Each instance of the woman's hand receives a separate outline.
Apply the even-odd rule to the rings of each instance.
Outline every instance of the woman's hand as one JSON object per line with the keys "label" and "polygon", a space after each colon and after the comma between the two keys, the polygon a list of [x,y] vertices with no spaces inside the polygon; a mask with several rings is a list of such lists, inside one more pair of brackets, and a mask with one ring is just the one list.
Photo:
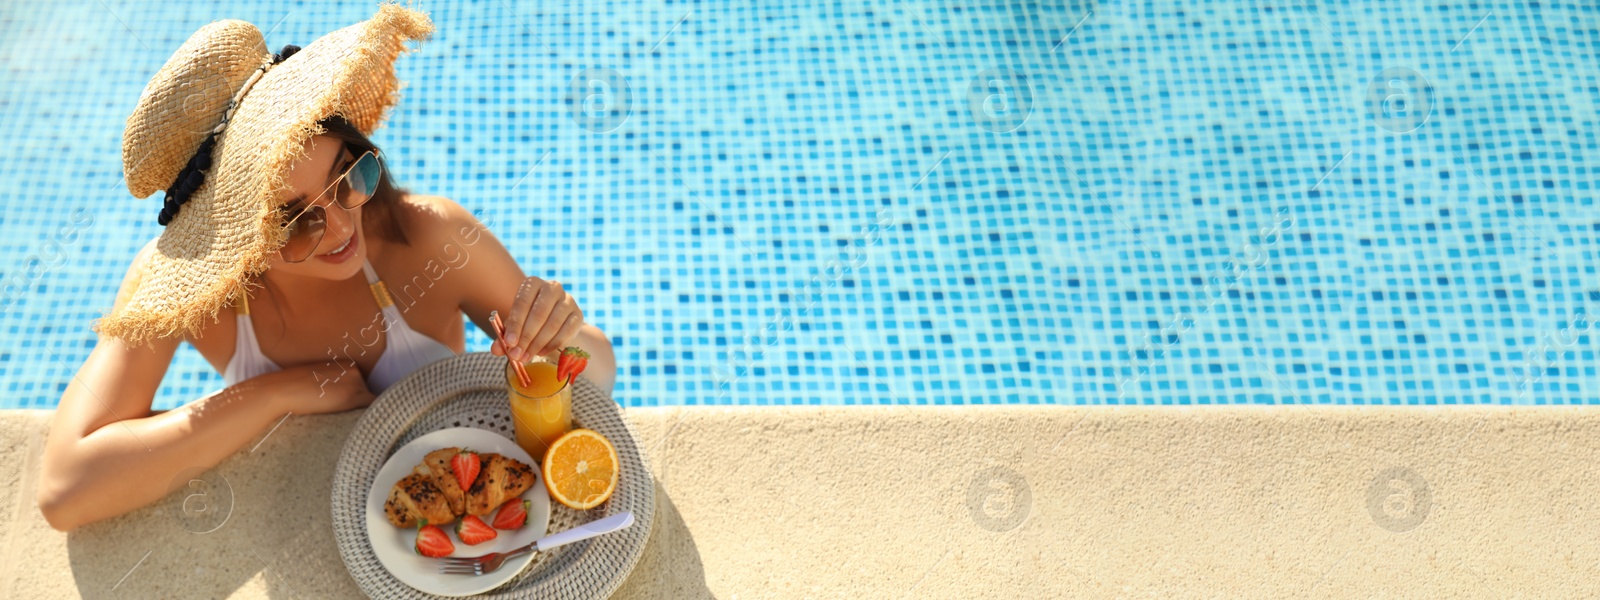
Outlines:
{"label": "woman's hand", "polygon": [[[559,282],[542,280],[536,277],[528,277],[520,285],[509,312],[504,315],[505,342],[509,348],[509,357],[514,360],[525,361],[533,356],[546,354],[571,344],[583,325],[583,313],[574,297],[567,293]],[[508,355],[508,350],[497,341],[490,349],[493,355]]]}

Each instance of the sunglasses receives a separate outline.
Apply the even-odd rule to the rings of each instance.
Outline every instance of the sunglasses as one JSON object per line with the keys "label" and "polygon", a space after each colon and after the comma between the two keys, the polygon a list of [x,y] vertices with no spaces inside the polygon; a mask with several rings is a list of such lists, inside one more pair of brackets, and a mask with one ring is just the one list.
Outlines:
{"label": "sunglasses", "polygon": [[[288,240],[279,250],[280,257],[287,262],[296,263],[305,261],[315,253],[327,230],[328,204],[336,204],[350,216],[348,211],[364,204],[371,198],[378,185],[382,171],[382,167],[375,151],[366,151],[358,158],[306,208],[284,223]],[[333,190],[334,202],[324,204],[323,199],[329,195],[329,190]],[[346,155],[347,151],[341,150],[341,158]]]}

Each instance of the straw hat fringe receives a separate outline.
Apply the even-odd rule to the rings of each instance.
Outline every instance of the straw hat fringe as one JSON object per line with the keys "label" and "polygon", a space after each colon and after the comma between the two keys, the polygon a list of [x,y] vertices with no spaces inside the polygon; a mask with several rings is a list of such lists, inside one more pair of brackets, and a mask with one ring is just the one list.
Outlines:
{"label": "straw hat fringe", "polygon": [[[247,90],[224,129],[215,138],[212,167],[204,173],[205,180],[181,206],[163,232],[135,258],[135,271],[111,310],[92,325],[94,331],[137,344],[181,333],[196,335],[207,322],[216,323],[221,310],[248,289],[252,277],[271,267],[273,254],[287,240],[275,213],[279,197],[293,192],[286,175],[295,162],[307,158],[304,141],[325,131],[316,122],[338,113],[368,136],[377,129],[400,98],[403,86],[392,65],[407,49],[406,41],[429,39],[435,28],[426,14],[385,1],[370,20],[327,34],[276,65],[254,26],[241,21],[218,21],[201,28],[154,77],[129,120],[124,142],[124,169],[131,193],[142,198],[177,178],[201,142],[224,118],[229,101],[241,89]],[[270,65],[251,87],[244,84],[260,65]]]}

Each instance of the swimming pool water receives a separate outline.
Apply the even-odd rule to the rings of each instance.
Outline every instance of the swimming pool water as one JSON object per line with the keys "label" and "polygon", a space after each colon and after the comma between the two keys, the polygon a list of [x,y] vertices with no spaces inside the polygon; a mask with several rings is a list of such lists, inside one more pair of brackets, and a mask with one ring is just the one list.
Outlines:
{"label": "swimming pool water", "polygon": [[[950,0],[830,2],[586,2],[563,7],[494,1],[423,3],[439,32],[399,62],[405,98],[375,136],[402,186],[455,199],[484,217],[528,272],[563,281],[614,340],[620,363],[616,400],[628,406],[717,404],[1248,403],[1419,404],[1556,404],[1600,402],[1592,318],[1600,309],[1595,198],[1600,8],[1575,2],[961,2]],[[159,196],[135,201],[120,182],[121,127],[148,78],[196,28],[216,18],[244,18],[266,31],[269,48],[300,43],[371,15],[374,3],[103,2],[7,4],[0,15],[0,293],[0,407],[51,407],[95,342],[88,323],[110,305],[128,260],[159,228]],[[220,377],[187,345],[173,362],[155,404],[169,408],[221,387]],[[468,350],[486,350],[487,338],[471,333]]]}

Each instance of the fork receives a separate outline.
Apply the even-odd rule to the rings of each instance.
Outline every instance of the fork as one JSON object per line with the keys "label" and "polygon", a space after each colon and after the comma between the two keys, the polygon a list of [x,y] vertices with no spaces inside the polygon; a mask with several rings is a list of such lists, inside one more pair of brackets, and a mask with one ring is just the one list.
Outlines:
{"label": "fork", "polygon": [[507,559],[527,553],[538,551],[548,551],[557,547],[591,538],[625,528],[633,524],[634,518],[631,512],[623,512],[564,531],[550,535],[524,546],[502,553],[493,553],[477,557],[445,557],[439,571],[443,575],[479,575],[491,573],[499,569]]}

